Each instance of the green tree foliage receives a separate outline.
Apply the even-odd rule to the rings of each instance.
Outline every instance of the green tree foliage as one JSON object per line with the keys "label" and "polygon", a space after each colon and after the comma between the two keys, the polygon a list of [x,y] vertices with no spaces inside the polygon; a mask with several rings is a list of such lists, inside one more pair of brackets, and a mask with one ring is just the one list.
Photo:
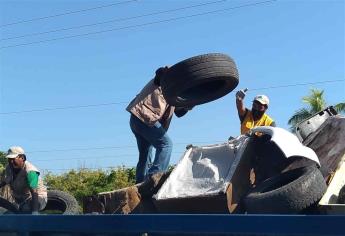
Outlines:
{"label": "green tree foliage", "polygon": [[[295,132],[295,128],[298,123],[318,112],[326,108],[327,104],[324,97],[324,90],[312,89],[311,90],[309,95],[302,98],[302,101],[307,104],[307,108],[302,108],[296,111],[288,121],[288,124],[291,126],[290,129],[293,132]],[[345,103],[343,102],[344,103],[339,103],[335,105],[334,106],[335,110],[340,113],[344,113],[345,111]]]}
{"label": "green tree foliage", "polygon": [[108,171],[96,170],[82,169],[76,170],[72,170],[66,173],[59,175],[55,175],[50,173],[46,174],[44,179],[49,189],[56,189],[68,192],[72,194],[81,203],[84,196],[94,195],[101,192],[110,191],[130,186],[135,184],[135,168],[129,168],[121,167]]}
{"label": "green tree foliage", "polygon": [[7,159],[5,158],[6,154],[6,153],[0,151],[0,172],[1,174],[4,170],[7,163]]}
{"label": "green tree foliage", "polygon": [[341,113],[345,113],[345,102],[341,103],[339,103],[334,106],[334,107],[337,111],[337,112]]}

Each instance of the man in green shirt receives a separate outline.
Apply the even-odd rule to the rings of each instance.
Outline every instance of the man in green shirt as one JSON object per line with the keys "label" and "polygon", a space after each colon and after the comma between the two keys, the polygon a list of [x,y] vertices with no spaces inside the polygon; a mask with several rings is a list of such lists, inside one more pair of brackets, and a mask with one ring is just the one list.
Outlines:
{"label": "man in green shirt", "polygon": [[30,212],[33,214],[38,214],[38,211],[43,209],[46,205],[47,201],[47,190],[42,181],[39,170],[27,160],[23,148],[16,146],[9,148],[6,158],[8,159],[8,164],[5,171],[5,177],[4,181],[0,183],[0,188],[8,184],[9,184],[12,191],[12,194],[16,202],[20,207],[21,212]]}

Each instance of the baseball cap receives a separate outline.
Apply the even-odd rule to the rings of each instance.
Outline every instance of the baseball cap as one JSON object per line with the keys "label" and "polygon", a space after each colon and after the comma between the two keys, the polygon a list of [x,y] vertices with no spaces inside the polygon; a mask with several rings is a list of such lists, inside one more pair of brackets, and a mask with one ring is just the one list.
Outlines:
{"label": "baseball cap", "polygon": [[268,107],[269,103],[269,98],[265,95],[257,95],[254,99],[254,101],[258,101],[259,102],[263,105],[267,105]]}
{"label": "baseball cap", "polygon": [[18,146],[14,146],[10,147],[7,153],[6,158],[15,158],[19,155],[21,154],[25,154],[24,149]]}

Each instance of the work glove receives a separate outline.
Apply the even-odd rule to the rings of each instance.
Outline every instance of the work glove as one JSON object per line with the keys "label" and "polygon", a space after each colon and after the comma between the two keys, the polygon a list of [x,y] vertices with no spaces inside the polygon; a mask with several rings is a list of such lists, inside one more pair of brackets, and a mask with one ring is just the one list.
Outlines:
{"label": "work glove", "polygon": [[186,151],[187,150],[194,147],[192,144],[188,144],[186,147]]}
{"label": "work glove", "polygon": [[245,96],[247,91],[248,91],[248,88],[247,88],[237,91],[236,96],[237,99],[244,99]]}

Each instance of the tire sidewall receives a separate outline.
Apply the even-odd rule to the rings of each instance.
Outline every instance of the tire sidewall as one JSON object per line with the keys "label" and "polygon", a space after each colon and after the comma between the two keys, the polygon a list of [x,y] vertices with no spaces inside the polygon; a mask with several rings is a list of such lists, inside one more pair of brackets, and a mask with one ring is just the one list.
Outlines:
{"label": "tire sidewall", "polygon": [[[210,53],[189,58],[178,63],[169,68],[168,73],[161,79],[161,85],[163,94],[167,102],[171,105],[179,107],[189,107],[209,102],[217,99],[232,91],[238,84],[238,72],[234,61],[228,55],[217,53]],[[180,95],[188,90],[210,82],[212,83],[221,82],[223,83],[222,87],[218,86],[216,90],[209,92],[205,92],[195,97],[186,99],[180,97]],[[222,66],[215,70],[217,63],[223,62]],[[195,67],[199,67],[194,72]]]}
{"label": "tire sidewall", "polygon": [[254,213],[261,214],[259,213],[280,214],[289,214],[298,213],[312,205],[321,199],[327,188],[327,186],[319,169],[314,166],[310,166],[308,167],[304,167],[291,170],[269,179],[261,183],[257,186],[244,198],[244,202],[247,213]]}

